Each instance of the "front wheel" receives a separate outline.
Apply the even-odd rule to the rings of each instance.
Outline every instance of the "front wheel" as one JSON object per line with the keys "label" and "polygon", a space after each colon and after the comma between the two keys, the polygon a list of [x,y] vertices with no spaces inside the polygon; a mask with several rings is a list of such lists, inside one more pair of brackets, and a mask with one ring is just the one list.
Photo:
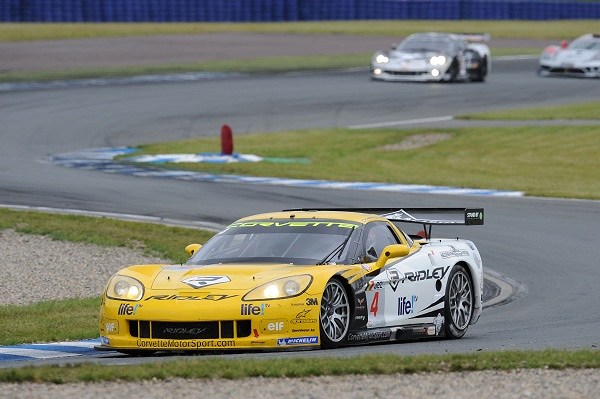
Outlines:
{"label": "front wheel", "polygon": [[326,285],[322,297],[320,311],[320,316],[321,344],[323,348],[334,348],[339,346],[346,340],[350,326],[351,310],[349,298],[347,292],[341,282],[335,279],[331,279]]}
{"label": "front wheel", "polygon": [[445,297],[445,331],[448,338],[454,339],[461,338],[466,332],[473,315],[474,303],[473,285],[469,274],[464,266],[457,264],[453,268],[449,276]]}

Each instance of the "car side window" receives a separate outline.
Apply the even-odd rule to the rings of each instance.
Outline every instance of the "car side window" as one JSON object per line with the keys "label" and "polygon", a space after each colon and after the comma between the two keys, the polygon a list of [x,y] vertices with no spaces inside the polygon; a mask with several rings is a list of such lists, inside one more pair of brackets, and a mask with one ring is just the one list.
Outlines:
{"label": "car side window", "polygon": [[400,242],[389,226],[385,223],[381,222],[375,222],[367,225],[363,239],[365,256],[365,262],[375,262],[379,256],[387,245],[395,244],[399,244]]}

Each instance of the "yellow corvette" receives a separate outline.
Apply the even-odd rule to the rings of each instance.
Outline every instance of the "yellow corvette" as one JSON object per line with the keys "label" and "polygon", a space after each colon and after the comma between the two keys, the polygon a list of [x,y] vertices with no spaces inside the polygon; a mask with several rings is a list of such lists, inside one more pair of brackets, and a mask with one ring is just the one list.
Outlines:
{"label": "yellow corvette", "polygon": [[[483,209],[447,208],[353,208],[349,209],[299,209],[249,216],[234,222],[203,245],[191,244],[186,249],[191,258],[183,265],[139,265],[126,267],[110,278],[103,294],[99,320],[100,340],[99,350],[115,350],[126,353],[165,351],[209,351],[333,348],[338,346],[429,337],[460,338],[480,317],[482,306],[483,269],[480,255],[474,244],[469,240],[431,238],[431,226],[435,224],[483,225]],[[403,222],[423,224],[420,236],[410,235],[398,227]]]}

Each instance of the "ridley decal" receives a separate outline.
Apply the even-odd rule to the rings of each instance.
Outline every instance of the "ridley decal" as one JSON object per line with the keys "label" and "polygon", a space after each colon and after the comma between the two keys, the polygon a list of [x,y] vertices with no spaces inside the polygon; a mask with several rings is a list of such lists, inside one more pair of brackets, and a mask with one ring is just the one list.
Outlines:
{"label": "ridley decal", "polygon": [[404,273],[404,278],[400,281],[403,283],[407,280],[413,282],[431,279],[443,279],[448,270],[449,270],[450,266],[444,267],[437,267],[431,270],[427,269],[428,270],[422,270],[415,272],[408,272]]}
{"label": "ridley decal", "polygon": [[144,301],[153,300],[173,300],[198,301],[202,300],[217,301],[223,300],[235,297],[238,295],[219,295],[209,294],[204,296],[196,295],[154,295],[149,297]]}
{"label": "ridley decal", "polygon": [[228,276],[194,276],[181,281],[184,283],[189,285],[194,288],[202,288],[211,285],[223,283],[231,281]]}

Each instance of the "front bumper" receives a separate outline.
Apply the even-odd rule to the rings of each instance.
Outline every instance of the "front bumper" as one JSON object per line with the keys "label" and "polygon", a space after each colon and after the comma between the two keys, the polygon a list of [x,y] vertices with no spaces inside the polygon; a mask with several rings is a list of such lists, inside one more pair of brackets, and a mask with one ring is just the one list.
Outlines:
{"label": "front bumper", "polygon": [[232,299],[222,301],[166,300],[155,303],[144,301],[132,302],[104,299],[99,318],[100,342],[99,350],[145,351],[188,351],[257,350],[261,349],[318,348],[320,344],[320,336],[318,316],[319,306],[306,306],[306,297],[300,297],[254,304]]}

